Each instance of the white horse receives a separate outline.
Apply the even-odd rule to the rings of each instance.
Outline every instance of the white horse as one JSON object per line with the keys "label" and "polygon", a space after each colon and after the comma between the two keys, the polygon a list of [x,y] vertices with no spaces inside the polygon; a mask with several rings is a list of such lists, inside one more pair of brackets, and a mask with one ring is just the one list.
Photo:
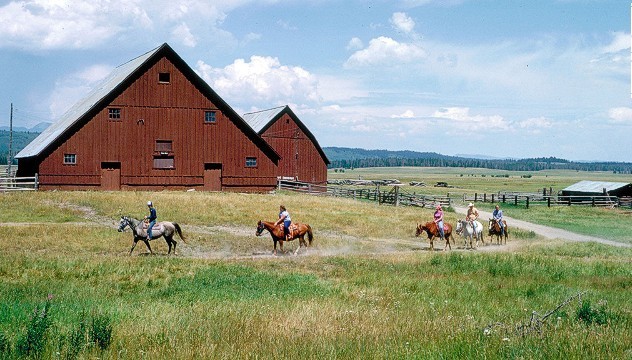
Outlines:
{"label": "white horse", "polygon": [[[465,241],[465,246],[467,249],[467,241],[469,237],[470,248],[474,248],[478,247],[479,239],[484,246],[483,231],[483,225],[479,221],[475,220],[474,222],[475,229],[473,229],[471,224],[465,220],[461,219],[457,221],[456,233],[464,237]],[[473,238],[476,238],[475,247],[473,245]]]}

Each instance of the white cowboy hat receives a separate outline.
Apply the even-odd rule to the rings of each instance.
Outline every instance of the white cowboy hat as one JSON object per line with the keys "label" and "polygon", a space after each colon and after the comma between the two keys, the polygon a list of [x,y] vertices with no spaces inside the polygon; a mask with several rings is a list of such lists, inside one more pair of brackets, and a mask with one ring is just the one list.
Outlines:
{"label": "white cowboy hat", "polygon": [[473,203],[470,202],[468,205],[468,207],[470,207],[474,206]]}
{"label": "white cowboy hat", "polygon": [[147,204],[147,206],[152,206],[152,202],[150,201],[148,201]]}

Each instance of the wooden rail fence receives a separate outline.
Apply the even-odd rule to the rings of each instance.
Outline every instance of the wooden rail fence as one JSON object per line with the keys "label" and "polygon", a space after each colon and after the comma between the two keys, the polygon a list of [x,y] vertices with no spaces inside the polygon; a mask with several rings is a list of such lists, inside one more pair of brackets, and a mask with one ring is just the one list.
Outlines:
{"label": "wooden rail fence", "polygon": [[379,204],[385,204],[397,206],[433,207],[439,204],[446,207],[451,205],[451,200],[449,196],[445,196],[425,195],[407,192],[402,190],[400,185],[384,186],[377,186],[374,188],[368,188],[352,187],[333,185],[317,185],[295,181],[283,180],[279,180],[277,188],[280,190],[288,190],[302,192],[317,195],[352,198],[359,200],[366,200],[375,202]]}
{"label": "wooden rail fence", "polygon": [[2,165],[0,168],[0,192],[11,191],[21,191],[38,190],[38,180],[37,173],[35,177],[15,177],[15,173],[17,170],[17,166],[11,166],[10,172],[7,165]]}

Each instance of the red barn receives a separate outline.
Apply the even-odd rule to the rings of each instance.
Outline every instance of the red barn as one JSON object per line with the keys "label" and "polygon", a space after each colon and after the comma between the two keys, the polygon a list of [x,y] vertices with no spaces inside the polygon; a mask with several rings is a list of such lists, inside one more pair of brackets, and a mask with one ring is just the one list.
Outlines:
{"label": "red barn", "polygon": [[39,176],[40,189],[78,190],[83,189],[102,190],[135,189],[141,190],[182,189],[258,191],[275,189],[280,155],[254,131],[247,123],[196,74],[167,43],[116,68],[102,83],[16,155],[19,167],[17,176]]}
{"label": "red barn", "polygon": [[318,184],[327,183],[327,167],[329,161],[322,149],[313,135],[288,106],[282,106],[266,110],[244,114],[243,118],[267,143],[271,145],[281,158],[279,162],[277,176],[284,178],[291,178],[300,181]]}

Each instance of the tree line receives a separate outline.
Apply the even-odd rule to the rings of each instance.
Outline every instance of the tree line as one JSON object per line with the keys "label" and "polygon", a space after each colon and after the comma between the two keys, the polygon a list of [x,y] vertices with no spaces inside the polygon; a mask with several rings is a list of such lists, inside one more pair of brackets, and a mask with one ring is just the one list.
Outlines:
{"label": "tree line", "polygon": [[370,167],[398,167],[402,166],[415,167],[448,167],[485,168],[497,170],[520,171],[533,171],[561,169],[583,171],[602,171],[627,174],[632,173],[632,163],[624,162],[576,162],[553,157],[543,158],[508,159],[480,159],[450,156],[433,153],[427,153],[406,151],[369,150],[359,149],[326,147],[323,149],[330,161],[329,168],[342,168],[346,169]]}

